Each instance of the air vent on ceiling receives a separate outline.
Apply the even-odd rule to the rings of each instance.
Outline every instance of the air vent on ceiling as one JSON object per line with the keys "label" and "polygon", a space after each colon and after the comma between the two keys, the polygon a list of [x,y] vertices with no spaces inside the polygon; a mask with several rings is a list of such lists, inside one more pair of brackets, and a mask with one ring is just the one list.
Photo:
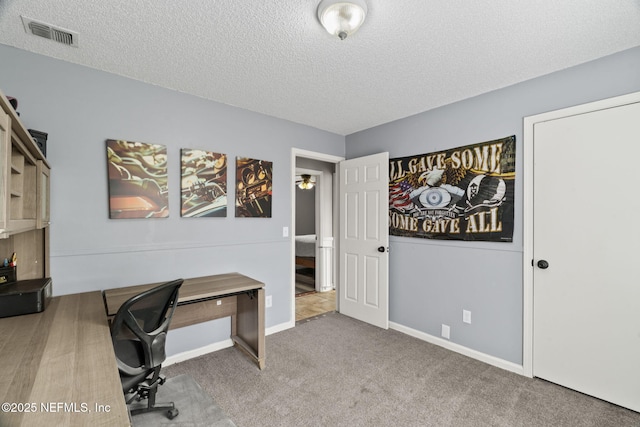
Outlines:
{"label": "air vent on ceiling", "polygon": [[69,46],[78,47],[78,33],[73,31],[53,26],[53,25],[22,16],[21,16],[25,30],[27,33],[52,40]]}

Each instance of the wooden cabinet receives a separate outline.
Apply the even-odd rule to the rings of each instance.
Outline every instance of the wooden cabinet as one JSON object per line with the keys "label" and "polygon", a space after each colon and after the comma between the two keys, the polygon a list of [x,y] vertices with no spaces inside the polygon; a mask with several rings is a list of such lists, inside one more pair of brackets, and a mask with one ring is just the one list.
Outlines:
{"label": "wooden cabinet", "polygon": [[30,230],[36,227],[36,205],[37,165],[36,160],[26,149],[25,145],[12,134],[8,148],[9,153],[3,166],[6,170],[6,180],[5,185],[8,190],[3,208],[5,221],[2,228],[4,234],[8,235]]}
{"label": "wooden cabinet", "polygon": [[0,262],[15,252],[18,257],[18,280],[47,277],[49,268],[48,264],[48,237],[50,194],[50,166],[4,94],[0,91]]}
{"label": "wooden cabinet", "polygon": [[11,235],[48,226],[49,222],[49,179],[50,175],[48,163],[4,95],[0,94],[0,102],[2,106],[0,115],[0,238],[5,238]]}

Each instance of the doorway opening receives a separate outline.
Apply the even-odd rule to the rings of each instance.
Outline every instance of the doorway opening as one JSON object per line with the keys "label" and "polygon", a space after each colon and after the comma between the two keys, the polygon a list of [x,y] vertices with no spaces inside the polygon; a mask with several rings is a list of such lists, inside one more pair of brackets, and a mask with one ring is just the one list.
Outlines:
{"label": "doorway opening", "polygon": [[321,215],[316,215],[316,210],[322,206],[322,200],[316,200],[321,196],[320,191],[316,191],[322,174],[322,171],[296,167],[295,186],[295,266],[295,294],[297,298],[320,291],[321,283],[316,277],[317,273],[316,265],[317,255],[317,230],[319,225],[316,220]]}
{"label": "doorway opening", "polygon": [[343,159],[339,157],[300,150],[292,149],[292,174],[294,178],[292,185],[292,246],[293,258],[292,281],[292,317],[296,322],[314,317],[337,309],[336,296],[336,278],[337,231],[336,174],[336,164]]}

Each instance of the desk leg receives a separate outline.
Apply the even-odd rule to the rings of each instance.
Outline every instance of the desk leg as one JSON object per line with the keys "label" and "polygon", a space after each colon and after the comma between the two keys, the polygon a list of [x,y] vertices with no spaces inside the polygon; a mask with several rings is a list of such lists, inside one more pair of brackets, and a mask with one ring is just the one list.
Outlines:
{"label": "desk leg", "polygon": [[[237,336],[237,314],[232,314],[231,317],[231,337],[233,337]],[[233,313],[237,313],[237,306],[236,309]]]}
{"label": "desk leg", "polygon": [[265,300],[264,289],[258,289],[255,296],[253,298],[246,294],[238,295],[237,304],[237,313],[234,320],[232,316],[232,337],[236,345],[242,349],[254,359],[261,370],[265,364]]}

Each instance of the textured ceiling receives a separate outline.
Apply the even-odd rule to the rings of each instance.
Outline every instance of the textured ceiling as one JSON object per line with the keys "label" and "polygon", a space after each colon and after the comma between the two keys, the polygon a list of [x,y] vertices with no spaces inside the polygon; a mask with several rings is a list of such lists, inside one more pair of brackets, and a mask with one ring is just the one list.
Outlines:
{"label": "textured ceiling", "polygon": [[[311,0],[0,0],[0,43],[303,124],[343,135],[362,130],[640,45],[640,0],[477,0],[367,0],[369,14],[359,32],[343,41],[326,33],[316,19],[317,0]],[[73,48],[25,33],[20,15],[78,32],[79,48]]]}

